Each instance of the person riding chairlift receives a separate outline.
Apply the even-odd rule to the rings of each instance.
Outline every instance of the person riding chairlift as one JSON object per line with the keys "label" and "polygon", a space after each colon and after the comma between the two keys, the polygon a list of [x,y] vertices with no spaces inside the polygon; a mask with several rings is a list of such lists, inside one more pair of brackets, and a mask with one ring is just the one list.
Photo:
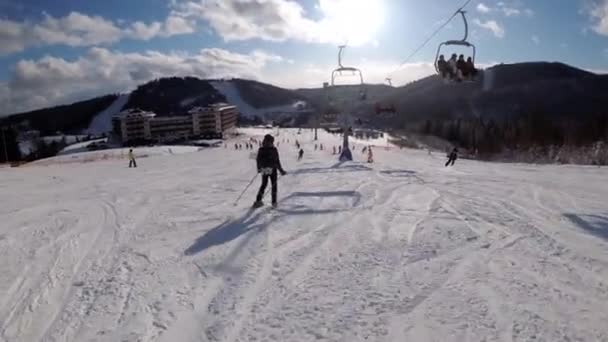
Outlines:
{"label": "person riding chairlift", "polygon": [[453,53],[450,59],[447,63],[448,63],[448,71],[450,78],[450,79],[454,79],[457,74],[458,70],[457,65],[457,55]]}
{"label": "person riding chairlift", "polygon": [[437,67],[442,78],[446,79],[450,73],[449,72],[449,68],[448,63],[445,59],[444,55],[440,55],[439,59],[437,63]]}
{"label": "person riding chairlift", "polygon": [[468,57],[466,63],[466,65],[467,75],[469,79],[473,79],[476,77],[477,73],[477,69],[476,69],[471,57]]}
{"label": "person riding chairlift", "polygon": [[464,59],[464,55],[460,55],[456,63],[457,71],[457,79],[458,81],[462,81],[463,79],[468,77],[467,66],[466,62]]}

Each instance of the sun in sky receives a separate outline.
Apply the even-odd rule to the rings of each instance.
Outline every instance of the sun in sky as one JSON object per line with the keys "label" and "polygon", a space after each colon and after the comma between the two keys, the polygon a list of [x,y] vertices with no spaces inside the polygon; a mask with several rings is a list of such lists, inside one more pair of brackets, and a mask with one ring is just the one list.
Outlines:
{"label": "sun in sky", "polygon": [[384,5],[383,1],[377,0],[321,0],[319,3],[320,10],[324,13],[325,17],[323,21],[324,27],[328,35],[332,35],[337,39],[352,46],[358,46],[374,41],[384,21]]}

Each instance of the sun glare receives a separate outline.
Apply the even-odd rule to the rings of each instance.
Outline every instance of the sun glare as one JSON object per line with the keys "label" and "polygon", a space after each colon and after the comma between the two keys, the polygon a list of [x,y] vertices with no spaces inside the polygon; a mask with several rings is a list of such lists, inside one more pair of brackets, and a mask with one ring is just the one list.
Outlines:
{"label": "sun glare", "polygon": [[380,0],[320,0],[320,7],[326,17],[328,27],[337,37],[350,45],[356,46],[372,42],[375,38],[384,20],[384,3]]}

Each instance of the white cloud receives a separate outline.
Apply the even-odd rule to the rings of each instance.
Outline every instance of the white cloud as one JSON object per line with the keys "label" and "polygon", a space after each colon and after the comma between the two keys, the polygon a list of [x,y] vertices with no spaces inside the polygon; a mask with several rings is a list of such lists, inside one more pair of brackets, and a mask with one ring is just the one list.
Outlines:
{"label": "white cloud", "polygon": [[503,1],[496,2],[496,7],[492,7],[487,5],[483,3],[479,3],[476,8],[477,11],[483,14],[487,14],[493,12],[498,12],[502,14],[507,17],[517,17],[523,14],[529,17],[533,17],[535,13],[532,9],[523,7],[521,1],[509,1],[508,3]]}
{"label": "white cloud", "polygon": [[383,22],[382,4],[377,0],[320,0],[315,9],[321,13],[320,20],[314,20],[306,16],[305,10],[298,2],[290,0],[251,0],[247,1],[237,0],[190,0],[180,2],[175,0],[173,4],[175,13],[187,18],[203,19],[226,41],[261,39],[271,41],[279,41],[294,40],[318,43],[343,43],[348,40],[349,45],[361,45],[373,42],[376,31]]}
{"label": "white cloud", "polygon": [[531,38],[531,39],[534,43],[535,45],[539,45],[540,43],[540,39],[537,35],[533,35]]}
{"label": "white cloud", "polygon": [[193,21],[178,16],[170,15],[164,23],[158,22],[153,22],[150,24],[146,24],[140,21],[135,22],[130,25],[132,26],[124,31],[126,36],[134,39],[147,40],[151,39],[157,36],[168,37],[175,35],[194,33],[197,24]]}
{"label": "white cloud", "polygon": [[504,29],[497,21],[493,20],[489,20],[484,22],[476,18],[476,19],[473,20],[473,23],[482,28],[489,30],[498,38],[503,38],[505,35],[505,31]]}
{"label": "white cloud", "polygon": [[156,36],[160,33],[162,28],[162,24],[158,22],[154,22],[150,24],[146,24],[140,21],[138,21],[133,23],[127,31],[127,35],[133,38],[143,40],[149,40]]}
{"label": "white cloud", "polygon": [[[0,101],[4,104],[1,115],[77,101],[104,94],[133,90],[138,85],[157,78],[173,76],[193,76],[203,78],[222,78],[239,77],[253,79],[289,88],[312,87],[319,87],[330,78],[331,71],[336,67],[333,62],[315,65],[303,65],[289,59],[261,50],[255,50],[245,54],[236,53],[221,49],[204,49],[194,54],[176,52],[172,53],[164,53],[152,51],[144,53],[123,53],[103,48],[95,47],[88,50],[87,54],[74,60],[69,60],[48,56],[35,60],[21,60],[14,66],[10,79],[4,83],[0,83]],[[363,72],[366,83],[384,83],[385,78],[390,72],[394,85],[402,85],[412,81],[435,73],[432,62],[407,63],[395,71],[395,67],[400,63],[396,60],[366,60],[359,65]],[[338,83],[358,82],[345,76]]]}
{"label": "white cloud", "polygon": [[81,100],[98,95],[129,90],[152,79],[169,76],[194,76],[203,78],[238,77],[260,79],[264,68],[270,63],[284,63],[283,57],[257,50],[244,55],[217,48],[204,49],[195,54],[150,52],[142,53],[123,53],[109,50],[105,48],[94,47],[90,49],[87,54],[73,61],[47,56],[37,60],[21,60],[15,66],[8,82],[0,84],[0,100],[3,104],[1,115]]}
{"label": "white cloud", "polygon": [[90,16],[76,12],[71,12],[66,16],[58,18],[45,14],[43,19],[38,22],[25,21],[21,22],[4,19],[0,19],[0,55],[4,55],[22,51],[30,47],[56,45],[81,46],[90,46],[113,43],[125,38],[148,40],[157,36],[167,37],[174,35],[194,32],[195,23],[190,20],[173,15],[169,16],[164,23],[156,22],[148,24],[139,21],[132,23],[127,28],[99,16]]}
{"label": "white cloud", "polygon": [[0,19],[0,55],[23,51],[26,47],[35,46],[61,44],[72,46],[83,46],[114,42],[120,39],[122,34],[120,29],[111,22],[104,19],[98,16],[89,16],[73,12],[66,16],[61,18],[55,18],[49,15],[45,14],[43,19],[40,23],[20,22]]}
{"label": "white cloud", "polygon": [[476,8],[480,13],[489,13],[492,9],[483,3],[479,3]]}
{"label": "white cloud", "polygon": [[587,11],[593,23],[592,28],[595,32],[601,35],[608,36],[608,0],[592,0],[588,5]]}
{"label": "white cloud", "polygon": [[195,32],[196,28],[196,24],[194,21],[190,20],[177,16],[171,15],[166,19],[165,23],[165,27],[163,35],[168,37],[174,35],[187,34]]}
{"label": "white cloud", "polygon": [[521,12],[519,9],[508,7],[502,7],[501,9],[505,15],[509,17],[512,16],[518,16],[522,13]]}

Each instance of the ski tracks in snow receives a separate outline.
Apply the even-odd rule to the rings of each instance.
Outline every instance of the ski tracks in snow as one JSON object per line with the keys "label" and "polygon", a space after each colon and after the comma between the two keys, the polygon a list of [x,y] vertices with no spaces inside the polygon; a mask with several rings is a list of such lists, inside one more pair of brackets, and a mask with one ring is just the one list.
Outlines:
{"label": "ski tracks in snow", "polygon": [[[285,136],[300,140],[307,152],[301,165],[292,160],[297,150],[285,143],[279,148],[289,175],[279,180],[279,209],[246,210],[258,184],[254,184],[239,207],[230,206],[255,170],[247,151],[212,149],[193,154],[146,158],[136,171],[112,161],[93,166],[98,174],[112,175],[113,180],[99,180],[89,165],[49,168],[27,167],[19,177],[10,173],[3,187],[18,187],[14,202],[2,207],[6,229],[0,230],[0,294],[0,340],[5,341],[370,341],[516,341],[607,340],[605,303],[608,299],[608,242],[577,227],[586,215],[603,215],[600,201],[608,192],[600,181],[605,174],[594,169],[579,169],[598,186],[584,187],[570,169],[525,167],[458,160],[455,168],[443,168],[441,161],[422,152],[375,149],[375,165],[358,162],[336,163],[328,150],[313,152],[311,135],[285,130]],[[341,138],[320,134],[327,150]]]}

